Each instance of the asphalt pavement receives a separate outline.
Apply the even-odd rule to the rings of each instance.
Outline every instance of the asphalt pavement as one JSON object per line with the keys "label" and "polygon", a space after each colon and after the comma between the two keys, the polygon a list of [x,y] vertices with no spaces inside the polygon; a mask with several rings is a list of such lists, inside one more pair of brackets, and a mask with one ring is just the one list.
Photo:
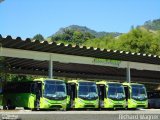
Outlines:
{"label": "asphalt pavement", "polygon": [[0,120],[6,119],[13,120],[160,120],[160,109],[149,109],[131,110],[111,110],[93,111],[55,111],[35,111],[16,109],[18,110],[0,110]]}

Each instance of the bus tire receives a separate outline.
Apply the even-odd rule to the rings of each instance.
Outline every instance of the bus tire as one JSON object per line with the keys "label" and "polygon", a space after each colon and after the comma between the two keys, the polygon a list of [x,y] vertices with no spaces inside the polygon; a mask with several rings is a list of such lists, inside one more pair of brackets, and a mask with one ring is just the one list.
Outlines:
{"label": "bus tire", "polygon": [[7,110],[7,106],[3,106],[3,110]]}
{"label": "bus tire", "polygon": [[6,106],[8,110],[12,110],[16,108],[17,107],[13,106],[11,100],[8,100],[7,102],[7,106]]}
{"label": "bus tire", "polygon": [[66,108],[61,108],[63,109],[59,109],[62,111],[66,111]]}
{"label": "bus tire", "polygon": [[148,105],[148,109],[151,109],[151,105],[149,103]]}
{"label": "bus tire", "polygon": [[35,106],[33,110],[37,110],[35,111],[40,110],[40,102],[41,101],[37,100],[34,102],[34,106]]}
{"label": "bus tire", "polygon": [[30,108],[26,107],[23,108],[26,110],[30,110]]}

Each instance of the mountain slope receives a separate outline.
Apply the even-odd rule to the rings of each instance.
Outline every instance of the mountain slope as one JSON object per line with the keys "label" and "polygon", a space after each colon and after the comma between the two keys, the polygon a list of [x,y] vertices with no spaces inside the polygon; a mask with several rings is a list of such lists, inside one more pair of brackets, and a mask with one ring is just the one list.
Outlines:
{"label": "mountain slope", "polygon": [[154,20],[150,20],[145,22],[144,25],[141,26],[143,27],[150,30],[154,30],[155,31],[160,30],[160,19],[156,19]]}
{"label": "mountain slope", "polygon": [[101,37],[107,35],[113,35],[115,37],[119,36],[120,34],[121,36],[121,33],[115,32],[105,32],[101,31],[103,32],[98,32],[89,28],[85,26],[71,25],[69,26],[64,28],[60,28],[55,34],[55,35],[60,34],[64,34],[65,29],[66,30],[81,31],[82,33],[86,33],[87,32],[95,36],[96,37]]}

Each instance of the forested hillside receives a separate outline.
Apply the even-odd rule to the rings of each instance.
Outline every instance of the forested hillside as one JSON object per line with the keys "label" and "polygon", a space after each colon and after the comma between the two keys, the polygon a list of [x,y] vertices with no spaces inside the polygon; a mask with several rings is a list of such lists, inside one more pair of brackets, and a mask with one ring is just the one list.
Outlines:
{"label": "forested hillside", "polygon": [[101,48],[111,49],[116,50],[121,50],[133,52],[137,52],[149,54],[153,54],[160,55],[160,19],[156,19],[158,20],[149,21],[145,22],[144,25],[136,27],[137,28],[133,28],[127,33],[123,34],[118,37],[114,37],[110,35],[104,36],[100,38],[96,38],[91,40],[86,41],[83,45],[96,47]]}
{"label": "forested hillside", "polygon": [[142,28],[137,28],[133,29],[129,32],[120,36],[117,38],[110,36],[106,36],[100,39],[94,39],[86,41],[83,45],[96,47],[110,49],[117,50],[121,50],[133,52],[139,53],[138,52],[142,53],[153,54],[155,54],[160,55],[160,31],[152,32],[146,29],[141,27]]}
{"label": "forested hillside", "polygon": [[64,28],[60,28],[56,33],[46,39],[50,40],[48,41],[53,41],[66,43],[75,44],[81,45],[87,41],[88,40],[90,40],[96,38],[100,38],[104,36],[113,35],[111,36],[116,37],[120,35],[121,35],[121,33],[115,32],[97,32],[94,30],[88,28],[84,26],[72,25],[71,26]]}
{"label": "forested hillside", "polygon": [[143,26],[144,27],[147,29],[152,30],[160,30],[160,19],[155,19],[157,20],[151,20],[153,21],[150,20],[145,22]]}
{"label": "forested hillside", "polygon": [[72,26],[69,26],[65,28],[61,28],[54,34],[52,36],[60,34],[64,34],[65,32],[64,31],[68,30],[75,31],[79,31],[83,33],[89,33],[96,37],[102,37],[103,36],[112,34],[114,37],[121,35],[121,33],[115,32],[103,32],[105,31],[98,32],[89,28],[85,26],[74,25],[70,25]]}
{"label": "forested hillside", "polygon": [[[133,28],[127,33],[109,32],[97,32],[88,28],[83,26],[73,25],[70,26],[65,28],[62,28],[59,30],[54,34],[47,38],[47,39],[49,42],[54,41],[59,43],[59,42],[68,44],[75,44],[82,45],[99,48],[103,48],[117,50],[121,50],[133,52],[137,52],[149,54],[153,54],[160,55],[160,19],[155,19],[157,20],[147,21],[143,24],[145,25],[138,26],[134,28]],[[38,34],[36,35],[35,35],[33,39],[39,39],[40,41],[44,39],[42,35]]]}

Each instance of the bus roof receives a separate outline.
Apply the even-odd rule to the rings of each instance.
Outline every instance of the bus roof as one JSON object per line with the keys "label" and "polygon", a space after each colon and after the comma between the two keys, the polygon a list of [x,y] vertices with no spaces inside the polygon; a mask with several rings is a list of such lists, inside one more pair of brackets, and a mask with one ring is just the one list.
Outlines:
{"label": "bus roof", "polygon": [[39,79],[34,79],[34,81],[38,81],[45,82],[43,81],[47,80],[60,81],[66,82],[63,80],[57,79],[45,78],[37,78]]}
{"label": "bus roof", "polygon": [[86,82],[97,83],[93,81],[81,80],[69,80],[68,83],[73,83],[78,84],[80,82]]}
{"label": "bus roof", "polygon": [[144,84],[136,83],[130,83],[124,82],[126,83],[122,83],[122,84],[127,86],[134,85],[142,85]]}
{"label": "bus roof", "polygon": [[96,82],[96,84],[102,84],[107,85],[109,83],[121,84],[123,83],[118,82],[114,82],[102,81],[98,81],[100,82]]}

